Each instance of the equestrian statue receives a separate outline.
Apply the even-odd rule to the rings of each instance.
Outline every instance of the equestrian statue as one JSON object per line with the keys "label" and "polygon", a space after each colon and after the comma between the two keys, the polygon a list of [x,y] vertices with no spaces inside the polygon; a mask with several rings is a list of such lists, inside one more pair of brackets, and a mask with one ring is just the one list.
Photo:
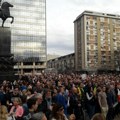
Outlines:
{"label": "equestrian statue", "polygon": [[[13,7],[13,5],[11,5],[11,4],[7,2],[3,2],[0,9],[0,17],[2,20],[2,27],[4,27],[4,22],[5,22],[7,18],[12,18],[11,25],[14,21],[14,17],[10,15],[10,11],[9,7]],[[0,4],[1,4],[1,0],[0,0]]]}

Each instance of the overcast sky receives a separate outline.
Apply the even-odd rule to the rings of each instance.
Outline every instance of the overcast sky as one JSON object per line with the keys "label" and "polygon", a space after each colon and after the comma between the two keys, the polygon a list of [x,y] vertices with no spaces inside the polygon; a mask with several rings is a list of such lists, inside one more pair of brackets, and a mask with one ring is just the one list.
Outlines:
{"label": "overcast sky", "polygon": [[46,10],[47,18],[47,50],[48,54],[52,54],[63,55],[69,54],[74,52],[74,24],[73,22],[79,14],[80,15],[83,11],[87,10],[99,12],[102,12],[114,14],[119,14],[120,16],[120,0],[46,0],[46,6],[47,12]]}

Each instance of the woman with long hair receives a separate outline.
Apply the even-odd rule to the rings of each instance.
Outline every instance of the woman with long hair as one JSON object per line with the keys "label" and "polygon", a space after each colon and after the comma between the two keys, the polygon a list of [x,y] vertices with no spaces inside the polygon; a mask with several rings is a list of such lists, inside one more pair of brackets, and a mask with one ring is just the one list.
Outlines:
{"label": "woman with long hair", "polygon": [[0,120],[7,120],[7,116],[8,112],[7,108],[4,104],[3,106],[0,100]]}
{"label": "woman with long hair", "polygon": [[[56,104],[56,102],[53,106],[52,110],[52,114],[51,115],[50,120],[68,120],[68,119],[64,113],[64,109],[62,105],[60,104]],[[75,120],[76,119],[74,114],[72,114],[69,116],[69,120]]]}

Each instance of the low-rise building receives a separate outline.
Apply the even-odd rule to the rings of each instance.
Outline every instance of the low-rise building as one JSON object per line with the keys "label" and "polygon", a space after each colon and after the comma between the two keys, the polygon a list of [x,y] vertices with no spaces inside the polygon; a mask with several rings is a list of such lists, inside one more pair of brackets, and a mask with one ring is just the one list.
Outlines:
{"label": "low-rise building", "polygon": [[74,72],[75,70],[75,55],[76,54],[73,53],[63,56],[53,59],[47,61],[47,68],[53,68],[57,70],[59,72]]}

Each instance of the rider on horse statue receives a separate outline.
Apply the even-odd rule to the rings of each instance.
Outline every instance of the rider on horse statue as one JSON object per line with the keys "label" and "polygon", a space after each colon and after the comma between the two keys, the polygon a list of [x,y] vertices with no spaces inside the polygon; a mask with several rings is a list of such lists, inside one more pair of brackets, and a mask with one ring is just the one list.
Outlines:
{"label": "rider on horse statue", "polygon": [[[1,9],[3,8],[0,8],[1,14],[2,12],[3,17],[5,17],[4,14],[3,10]],[[2,5],[1,2],[3,0],[0,0],[0,7]]]}
{"label": "rider on horse statue", "polygon": [[4,27],[4,22],[5,22],[7,18],[12,18],[11,24],[12,22],[13,24],[14,18],[14,17],[10,15],[10,11],[9,7],[13,7],[13,5],[7,2],[3,2],[2,5],[1,2],[3,0],[0,0],[0,6],[1,6],[0,11],[0,17],[3,21],[2,22],[2,27]]}

